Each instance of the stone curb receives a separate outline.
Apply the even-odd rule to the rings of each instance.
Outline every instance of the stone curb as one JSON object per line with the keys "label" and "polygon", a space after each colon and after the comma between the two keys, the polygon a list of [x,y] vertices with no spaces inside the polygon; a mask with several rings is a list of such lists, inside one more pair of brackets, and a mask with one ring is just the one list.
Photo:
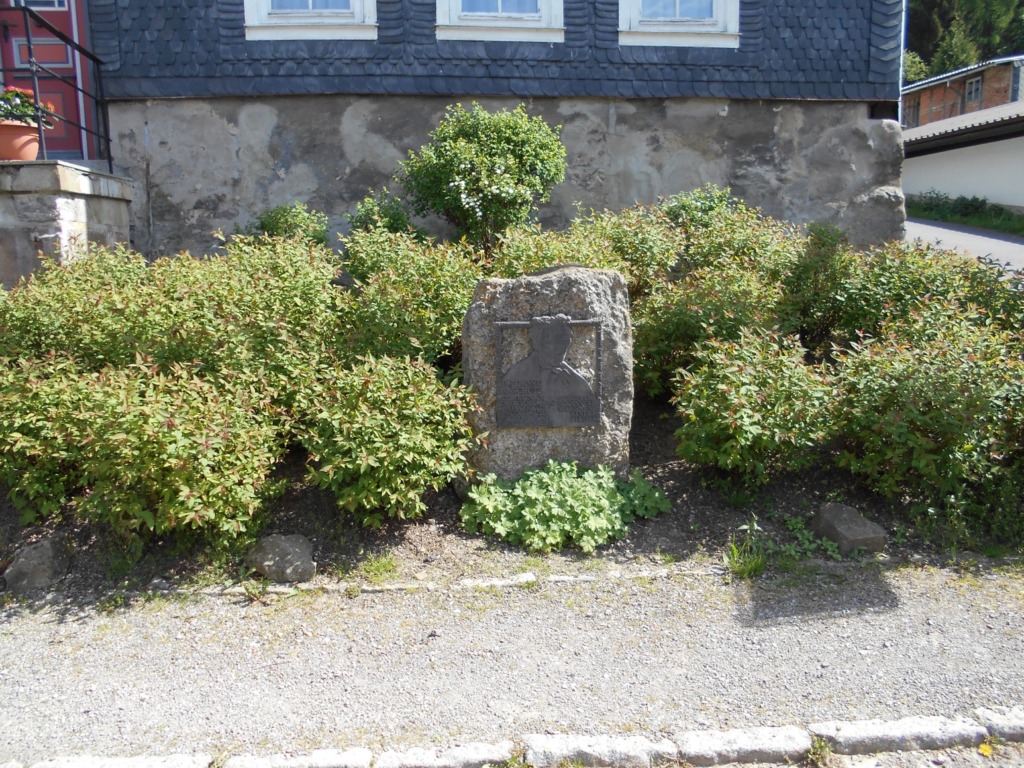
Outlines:
{"label": "stone curb", "polygon": [[204,754],[194,755],[175,755],[155,757],[107,758],[85,756],[56,758],[33,763],[31,768],[210,768],[213,761],[212,756]]}
{"label": "stone curb", "polygon": [[308,755],[294,757],[281,755],[268,757],[243,756],[233,757],[225,761],[223,768],[370,768],[373,758],[372,752],[364,747],[344,751],[327,749],[314,751]]}
{"label": "stone curb", "polygon": [[952,719],[941,717],[912,717],[894,721],[873,720],[852,722],[831,722],[812,724],[807,728],[811,734],[826,739],[837,753],[851,755],[871,754],[879,752],[922,750],[937,750],[952,747],[977,746],[989,735],[983,726],[965,718]]}
{"label": "stone curb", "polygon": [[780,763],[800,760],[811,749],[812,739],[807,730],[794,726],[782,727],[767,727],[720,731],[684,732],[679,738],[679,757],[695,766],[712,766],[729,763],[771,762]]}
{"label": "stone curb", "polygon": [[[482,768],[489,764],[498,767],[520,754],[532,768],[553,768],[567,761],[595,768],[658,768],[661,764],[684,762],[694,766],[711,766],[729,763],[790,763],[800,760],[810,750],[814,737],[827,740],[836,754],[850,755],[976,747],[990,736],[1009,742],[1024,742],[1024,706],[976,708],[977,722],[967,718],[913,717],[896,720],[836,721],[817,723],[808,726],[760,727],[722,731],[693,731],[679,733],[674,740],[653,741],[639,736],[625,737],[529,734],[521,737],[518,742],[472,743],[444,750],[416,748],[375,753],[366,748],[317,750],[306,755],[238,756],[225,760],[221,768]],[[207,754],[128,758],[64,757],[30,763],[2,762],[0,768],[214,768],[213,758]]]}
{"label": "stone curb", "polygon": [[676,745],[668,740],[654,742],[642,737],[617,738],[604,736],[540,735],[527,735],[522,738],[525,748],[524,760],[534,768],[552,768],[566,762],[580,763],[585,766],[613,766],[617,768],[650,768],[653,762],[674,760],[679,752]]}
{"label": "stone curb", "polygon": [[975,710],[975,714],[987,730],[990,735],[1007,741],[1024,742],[1024,707],[1019,706],[1011,708],[1005,707],[979,708]]}

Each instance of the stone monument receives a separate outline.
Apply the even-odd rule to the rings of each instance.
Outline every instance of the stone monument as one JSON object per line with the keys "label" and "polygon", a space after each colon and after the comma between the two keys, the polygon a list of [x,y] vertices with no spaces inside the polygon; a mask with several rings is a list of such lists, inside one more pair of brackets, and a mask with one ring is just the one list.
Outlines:
{"label": "stone monument", "polygon": [[626,281],[618,272],[566,265],[514,279],[489,279],[479,282],[463,325],[463,365],[466,383],[476,392],[479,410],[469,418],[476,434],[486,433],[485,443],[468,458],[474,469],[508,480],[518,479],[526,468],[543,466],[548,460],[575,461],[584,466],[607,465],[624,478],[629,468],[628,440],[632,414],[632,339]]}

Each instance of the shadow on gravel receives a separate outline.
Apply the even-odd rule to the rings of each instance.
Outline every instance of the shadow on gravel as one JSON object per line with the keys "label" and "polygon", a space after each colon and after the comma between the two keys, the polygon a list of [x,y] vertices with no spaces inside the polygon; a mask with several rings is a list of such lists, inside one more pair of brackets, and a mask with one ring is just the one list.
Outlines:
{"label": "shadow on gravel", "polygon": [[758,580],[749,586],[749,600],[737,608],[737,618],[743,625],[754,627],[800,623],[813,618],[852,616],[868,613],[886,613],[898,610],[899,604],[898,597],[886,579],[887,569],[872,562],[841,564],[830,564],[806,561],[789,574],[782,573]]}

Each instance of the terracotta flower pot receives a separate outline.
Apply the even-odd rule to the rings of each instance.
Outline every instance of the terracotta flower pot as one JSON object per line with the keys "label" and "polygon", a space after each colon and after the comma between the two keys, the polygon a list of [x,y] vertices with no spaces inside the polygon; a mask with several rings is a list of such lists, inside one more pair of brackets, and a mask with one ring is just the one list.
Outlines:
{"label": "terracotta flower pot", "polygon": [[33,161],[37,159],[39,144],[38,130],[36,126],[12,120],[1,120],[0,125],[0,160],[11,161]]}

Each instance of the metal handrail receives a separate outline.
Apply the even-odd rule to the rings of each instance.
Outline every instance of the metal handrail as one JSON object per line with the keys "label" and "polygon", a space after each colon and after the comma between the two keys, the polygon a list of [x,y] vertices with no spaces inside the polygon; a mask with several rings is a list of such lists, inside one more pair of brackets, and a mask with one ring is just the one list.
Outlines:
{"label": "metal handrail", "polygon": [[[59,119],[96,139],[100,157],[106,159],[109,173],[113,173],[113,168],[108,105],[103,91],[102,74],[102,60],[79,43],[73,40],[31,8],[23,4],[12,7],[0,7],[0,19],[5,14],[13,12],[21,13],[28,56],[28,68],[30,73],[42,159],[48,159],[43,120],[47,117]],[[76,52],[90,60],[93,64],[89,69],[93,80],[92,91],[79,86],[76,81],[45,66],[36,60],[32,32],[33,25],[45,30]],[[50,110],[40,99],[40,80],[59,80],[83,96],[92,104],[96,120],[96,129],[90,128],[84,115],[80,115],[82,122],[71,119],[67,116]],[[23,68],[0,68],[5,75],[9,72],[24,77]],[[0,20],[4,36],[9,34],[10,25]]]}

